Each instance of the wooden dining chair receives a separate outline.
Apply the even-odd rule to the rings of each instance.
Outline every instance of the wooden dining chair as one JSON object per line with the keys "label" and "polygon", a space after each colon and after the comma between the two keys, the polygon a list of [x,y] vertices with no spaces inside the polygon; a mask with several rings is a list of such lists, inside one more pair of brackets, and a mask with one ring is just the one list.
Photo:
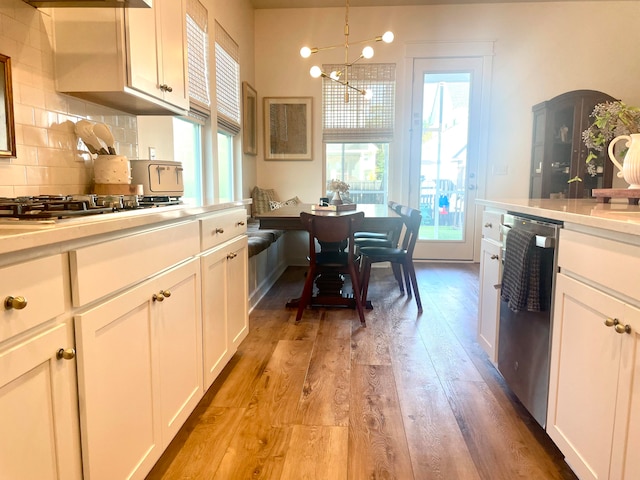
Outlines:
{"label": "wooden dining chair", "polygon": [[[302,225],[309,233],[309,266],[302,294],[299,300],[296,322],[300,320],[305,309],[312,299],[315,279],[320,275],[333,275],[348,274],[351,281],[356,308],[362,325],[366,326],[361,295],[360,274],[357,257],[355,251],[354,233],[359,229],[364,219],[364,211],[346,215],[321,215],[302,212],[300,218]],[[316,240],[320,247],[320,251],[316,251]]]}
{"label": "wooden dining chair", "polygon": [[420,211],[403,205],[399,212],[403,219],[404,231],[400,245],[391,247],[373,246],[364,246],[358,249],[361,256],[362,274],[362,299],[365,304],[367,299],[371,268],[372,263],[390,262],[392,266],[399,266],[403,273],[405,289],[402,285],[402,280],[398,281],[402,294],[406,288],[407,296],[414,296],[419,312],[423,312],[413,261],[413,253],[418,236],[422,217]]}

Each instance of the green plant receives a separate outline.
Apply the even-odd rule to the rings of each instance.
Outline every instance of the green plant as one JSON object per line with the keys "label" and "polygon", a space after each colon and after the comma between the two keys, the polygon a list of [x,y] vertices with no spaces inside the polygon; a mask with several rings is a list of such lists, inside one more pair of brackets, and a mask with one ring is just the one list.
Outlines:
{"label": "green plant", "polygon": [[590,116],[594,121],[586,130],[582,132],[582,138],[585,145],[589,150],[589,154],[586,159],[587,167],[587,171],[591,176],[595,176],[598,163],[602,161],[602,156],[598,154],[606,151],[610,142],[616,137],[622,135],[627,135],[640,132],[640,108],[626,105],[623,101],[614,101],[596,104]]}

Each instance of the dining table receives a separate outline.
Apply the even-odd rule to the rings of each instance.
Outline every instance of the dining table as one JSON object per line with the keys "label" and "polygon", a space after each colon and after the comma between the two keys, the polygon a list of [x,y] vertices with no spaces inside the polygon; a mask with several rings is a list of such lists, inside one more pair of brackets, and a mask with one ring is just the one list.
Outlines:
{"label": "dining table", "polygon": [[[359,212],[364,212],[364,218],[359,231],[388,232],[402,228],[403,219],[400,215],[386,205],[382,204],[358,204],[352,209],[336,211],[315,208],[312,204],[301,203],[296,205],[287,205],[272,211],[254,215],[259,221],[259,229],[290,230],[305,230],[300,218],[301,212],[307,212],[315,215],[330,216],[338,216],[349,215]],[[340,274],[329,278],[325,275],[323,279],[319,277],[316,281],[316,291],[309,306],[337,306],[355,308],[355,300],[352,293],[343,292],[344,279]],[[285,305],[289,308],[297,308],[299,298],[289,300]],[[370,309],[374,308],[368,300],[365,308]],[[321,249],[328,248],[336,248],[333,246],[320,245]]]}

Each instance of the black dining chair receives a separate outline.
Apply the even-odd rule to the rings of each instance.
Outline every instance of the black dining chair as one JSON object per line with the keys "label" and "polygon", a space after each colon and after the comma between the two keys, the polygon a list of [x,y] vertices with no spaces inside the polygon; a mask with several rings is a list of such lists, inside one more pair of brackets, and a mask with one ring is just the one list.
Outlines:
{"label": "black dining chair", "polygon": [[402,284],[402,276],[398,282],[402,293],[406,290],[408,297],[414,296],[419,312],[423,312],[413,261],[413,253],[418,236],[422,217],[420,211],[406,206],[401,206],[399,213],[403,218],[404,230],[401,243],[397,246],[362,246],[358,250],[361,256],[362,280],[362,299],[366,304],[372,263],[390,262],[392,266],[400,266],[404,279],[404,288]]}
{"label": "black dining chair", "polygon": [[[345,215],[321,215],[302,212],[300,218],[302,225],[309,233],[309,266],[302,294],[299,300],[296,322],[300,320],[305,309],[312,299],[315,279],[320,275],[335,275],[348,274],[351,281],[356,308],[362,325],[366,326],[361,296],[360,273],[357,257],[355,251],[354,233],[359,229],[364,219],[364,211]],[[320,252],[316,250],[316,242],[321,246]]]}
{"label": "black dining chair", "polygon": [[[398,243],[397,242],[400,234],[400,229],[396,229],[385,232],[359,231],[354,234],[356,246],[392,246]],[[388,208],[398,213],[403,205],[393,201],[388,201]]]}

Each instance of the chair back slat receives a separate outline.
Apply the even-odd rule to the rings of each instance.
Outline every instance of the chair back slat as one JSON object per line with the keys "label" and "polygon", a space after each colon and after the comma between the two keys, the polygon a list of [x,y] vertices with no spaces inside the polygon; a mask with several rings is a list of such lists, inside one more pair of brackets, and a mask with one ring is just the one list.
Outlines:
{"label": "chair back slat", "polygon": [[407,257],[412,258],[414,249],[419,235],[419,230],[422,220],[422,216],[420,211],[407,206],[402,206],[399,212],[403,219],[404,227],[404,234],[401,246],[402,249],[407,251]]}

